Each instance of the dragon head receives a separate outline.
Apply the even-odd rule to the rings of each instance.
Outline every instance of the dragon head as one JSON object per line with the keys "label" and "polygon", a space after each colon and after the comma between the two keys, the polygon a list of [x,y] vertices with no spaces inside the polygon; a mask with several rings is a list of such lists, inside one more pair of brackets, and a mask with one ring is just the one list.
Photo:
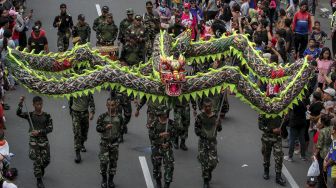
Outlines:
{"label": "dragon head", "polygon": [[186,82],[184,64],[185,66],[185,60],[184,56],[180,55],[178,59],[179,60],[176,60],[172,57],[168,57],[162,56],[160,57],[160,61],[159,70],[161,81],[165,86],[165,90],[167,95],[172,96],[179,96],[182,92],[182,87],[184,82]]}

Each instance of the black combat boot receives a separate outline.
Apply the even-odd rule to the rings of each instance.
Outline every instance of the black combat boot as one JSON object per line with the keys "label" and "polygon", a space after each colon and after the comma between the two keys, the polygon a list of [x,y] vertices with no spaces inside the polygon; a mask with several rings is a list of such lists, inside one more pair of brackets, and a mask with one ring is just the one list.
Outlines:
{"label": "black combat boot", "polygon": [[75,163],[80,163],[81,161],[81,157],[80,152],[78,149],[76,152]]}
{"label": "black combat boot", "polygon": [[169,188],[170,186],[170,182],[165,182],[164,187],[165,188]]}
{"label": "black combat boot", "polygon": [[179,149],[179,138],[176,138],[174,141],[173,145],[175,149]]}
{"label": "black combat boot", "polygon": [[45,172],[45,168],[43,166],[41,170],[42,177],[44,177]]}
{"label": "black combat boot", "polygon": [[267,180],[270,178],[269,173],[269,167],[264,167],[264,173],[263,177],[266,181]]}
{"label": "black combat boot", "polygon": [[209,188],[210,187],[209,184],[209,180],[205,178],[204,181],[204,183],[203,188]]}
{"label": "black combat boot", "polygon": [[162,185],[161,178],[157,178],[156,181],[156,186],[157,184],[156,188],[162,188]]}
{"label": "black combat boot", "polygon": [[102,175],[102,177],[101,188],[107,188],[107,175],[103,174],[105,175]]}
{"label": "black combat boot", "polygon": [[37,188],[45,188],[44,184],[43,183],[42,178],[37,178]]}
{"label": "black combat boot", "polygon": [[189,150],[188,149],[185,143],[185,139],[181,139],[180,148],[185,151]]}
{"label": "black combat boot", "polygon": [[109,175],[108,182],[108,188],[115,188],[115,185],[113,181],[114,175],[110,174],[112,175]]}
{"label": "black combat boot", "polygon": [[286,185],[286,181],[282,178],[281,173],[276,173],[276,183],[282,186],[285,186]]}

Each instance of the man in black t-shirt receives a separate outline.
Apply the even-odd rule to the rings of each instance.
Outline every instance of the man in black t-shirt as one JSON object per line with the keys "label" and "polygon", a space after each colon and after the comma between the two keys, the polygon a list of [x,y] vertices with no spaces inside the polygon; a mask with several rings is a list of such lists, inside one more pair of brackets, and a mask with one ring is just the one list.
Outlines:
{"label": "man in black t-shirt", "polygon": [[46,37],[40,31],[40,27],[38,26],[34,26],[33,29],[33,31],[31,35],[28,40],[28,49],[29,51],[34,50],[34,53],[37,54],[43,51],[46,53],[48,53],[49,52],[48,47],[48,42]]}

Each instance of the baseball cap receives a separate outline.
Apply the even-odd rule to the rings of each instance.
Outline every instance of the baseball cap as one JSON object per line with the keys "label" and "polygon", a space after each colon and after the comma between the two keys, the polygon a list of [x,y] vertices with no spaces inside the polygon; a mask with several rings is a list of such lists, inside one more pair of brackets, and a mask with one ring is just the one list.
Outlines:
{"label": "baseball cap", "polygon": [[146,3],[146,7],[153,7],[153,3],[151,1],[147,1]]}
{"label": "baseball cap", "polygon": [[83,14],[79,14],[78,16],[78,20],[85,20],[85,16]]}
{"label": "baseball cap", "polygon": [[188,3],[184,3],[184,8],[190,8],[190,4]]}
{"label": "baseball cap", "polygon": [[40,29],[40,27],[36,25],[32,27],[32,30],[35,31],[39,31]]}
{"label": "baseball cap", "polygon": [[126,14],[129,15],[133,15],[134,14],[134,10],[131,8],[127,9],[126,10]]}
{"label": "baseball cap", "polygon": [[62,3],[60,6],[60,8],[67,8],[66,4]]}
{"label": "baseball cap", "polygon": [[107,6],[103,6],[102,9],[103,12],[108,12],[109,11],[109,7]]}
{"label": "baseball cap", "polygon": [[331,88],[328,88],[324,90],[324,93],[328,94],[333,97],[335,97],[336,91],[335,90]]}
{"label": "baseball cap", "polygon": [[309,178],[308,176],[307,183],[309,186],[313,186],[317,184],[318,180],[317,181],[317,177],[311,176]]}
{"label": "baseball cap", "polygon": [[12,8],[9,12],[10,17],[11,16],[14,16],[18,14],[19,13],[14,10]]}

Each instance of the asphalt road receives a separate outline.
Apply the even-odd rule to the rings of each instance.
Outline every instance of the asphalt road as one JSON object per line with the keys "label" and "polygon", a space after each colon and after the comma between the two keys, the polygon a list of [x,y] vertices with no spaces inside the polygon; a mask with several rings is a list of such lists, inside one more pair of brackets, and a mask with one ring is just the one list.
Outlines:
{"label": "asphalt road", "polygon": [[[230,96],[230,110],[223,124],[223,130],[218,136],[218,153],[220,161],[213,175],[213,180],[211,184],[212,188],[243,188],[247,187],[258,188],[280,187],[274,182],[275,174],[272,168],[271,173],[271,178],[268,182],[262,179],[263,169],[261,151],[260,132],[257,125],[257,113],[235,98]],[[96,111],[95,119],[90,124],[89,138],[86,145],[88,152],[82,155],[82,164],[74,164],[73,137],[71,121],[66,100],[56,100],[49,98],[44,98],[44,110],[52,115],[54,126],[54,130],[49,136],[51,148],[51,163],[46,170],[46,175],[44,179],[47,188],[85,188],[100,187],[99,162],[98,158],[99,144],[99,135],[95,130],[96,122],[98,115],[106,111],[105,106],[105,101],[108,96],[108,92],[95,93]],[[68,11],[76,21],[79,13],[85,14],[87,22],[91,25],[97,16],[96,3],[101,6],[108,5],[117,25],[125,16],[125,9],[131,7],[138,13],[144,13],[144,1],[134,0],[68,0],[60,1],[28,0],[29,8],[34,9],[34,20],[40,19],[47,33],[50,49],[56,51],[56,29],[52,28],[53,19],[59,12],[59,4],[65,2],[68,6]],[[125,143],[120,146],[117,175],[115,181],[118,188],[143,188],[147,187],[138,156],[145,156],[151,173],[152,168],[147,130],[145,126],[146,118],[145,113],[147,108],[143,108],[139,118],[132,117],[129,127],[129,132],[125,138]],[[26,95],[29,108],[32,109],[31,102],[33,94],[29,94],[26,90],[19,87],[16,91],[8,92],[6,101],[12,108],[6,112],[7,128],[6,136],[9,142],[11,150],[15,155],[11,164],[19,169],[19,176],[15,183],[21,188],[33,188],[36,184],[32,169],[32,163],[28,157],[28,123],[14,115],[18,100],[21,95]],[[197,159],[197,139],[194,133],[194,118],[192,115],[188,141],[189,151],[185,152],[180,150],[175,151],[175,162],[174,181],[171,187],[182,188],[195,188],[202,187],[201,169]],[[310,162],[301,162],[296,155],[293,163],[284,162],[288,170],[299,187],[303,187]],[[329,26],[329,22],[325,19],[320,19],[323,27],[327,31],[325,26]],[[93,31],[91,39],[95,44],[95,35]],[[329,6],[325,3],[325,7]],[[287,187],[291,187],[288,183]]]}

